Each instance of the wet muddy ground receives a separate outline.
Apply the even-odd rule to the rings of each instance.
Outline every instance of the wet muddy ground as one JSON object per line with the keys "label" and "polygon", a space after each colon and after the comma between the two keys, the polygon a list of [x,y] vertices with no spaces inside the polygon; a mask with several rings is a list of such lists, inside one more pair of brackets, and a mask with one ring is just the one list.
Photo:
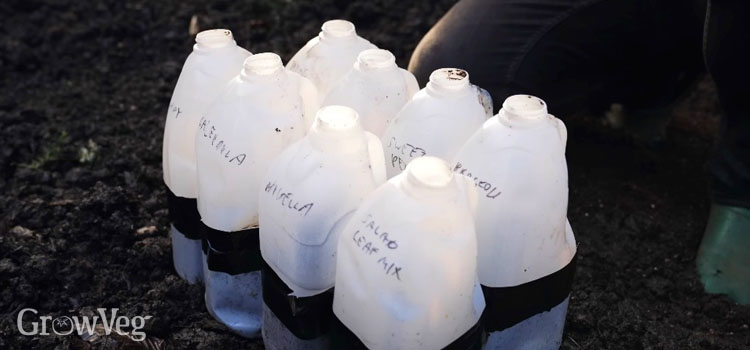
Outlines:
{"label": "wet muddy ground", "polygon": [[[241,44],[253,52],[276,51],[286,60],[318,31],[324,19],[343,17],[354,21],[360,34],[381,47],[393,51],[402,67],[420,38],[453,1],[317,1],[312,4],[292,1],[218,1],[208,5],[195,1],[109,1],[93,2],[13,0],[0,2],[0,193],[0,349],[63,349],[118,348],[124,343],[112,341],[97,347],[77,336],[22,336],[16,328],[16,316],[22,308],[36,308],[40,315],[85,315],[99,308],[119,308],[122,315],[154,315],[145,329],[156,349],[161,341],[172,349],[261,349],[262,343],[234,336],[205,312],[201,288],[181,282],[172,269],[165,195],[161,169],[161,145],[164,119],[172,89],[193,41],[187,30],[194,15],[200,28],[229,27]],[[662,143],[637,142],[628,132],[604,126],[596,115],[560,116],[569,126],[570,219],[579,243],[579,261],[563,343],[565,349],[741,349],[750,347],[750,307],[737,306],[726,297],[704,294],[693,265],[709,206],[705,168],[715,138],[719,109],[710,81],[705,77],[675,110]]]}

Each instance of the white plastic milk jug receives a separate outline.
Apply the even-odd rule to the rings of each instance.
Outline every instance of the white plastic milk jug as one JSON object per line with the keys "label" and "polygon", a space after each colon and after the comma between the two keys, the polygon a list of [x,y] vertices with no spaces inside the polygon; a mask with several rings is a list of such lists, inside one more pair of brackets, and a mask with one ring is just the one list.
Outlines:
{"label": "white plastic milk jug", "polygon": [[487,304],[484,317],[486,330],[489,334],[486,349],[557,349],[560,345],[575,266],[576,245],[572,230],[567,220],[568,181],[565,151],[567,132],[563,122],[548,113],[545,101],[529,95],[516,95],[507,98],[498,114],[486,122],[468,141],[459,153],[454,171],[473,178],[478,190],[477,233],[479,248],[479,277]]}
{"label": "white plastic milk jug", "polygon": [[317,98],[314,86],[306,79],[284,68],[278,55],[271,53],[261,53],[247,58],[241,73],[228,84],[200,121],[196,136],[196,148],[198,172],[198,208],[205,233],[203,249],[206,255],[204,262],[205,294],[206,306],[212,316],[240,335],[248,337],[259,336],[262,322],[261,261],[258,232],[258,190],[272,159],[286,147],[304,136],[307,118],[312,118],[317,108]]}
{"label": "white plastic milk jug", "polygon": [[322,25],[320,34],[308,41],[306,45],[297,52],[287,64],[287,68],[311,80],[318,90],[320,99],[324,98],[326,94],[333,84],[347,73],[351,68],[360,52],[368,49],[377,48],[373,44],[357,35],[354,24],[345,20],[336,19],[327,21]]}
{"label": "white plastic milk jug", "polygon": [[322,105],[344,105],[355,109],[359,114],[365,129],[381,138],[387,127],[395,117],[398,112],[412,97],[419,89],[416,78],[409,72],[397,66],[393,54],[387,50],[371,49],[360,53],[357,60],[347,74],[334,85],[323,100]]}
{"label": "white plastic milk jug", "polygon": [[347,220],[365,197],[386,180],[382,147],[378,138],[362,129],[356,112],[350,108],[341,106],[326,106],[319,111],[313,126],[306,137],[290,146],[274,160],[260,189],[260,244],[264,263],[262,271],[264,308],[263,338],[266,349],[330,349],[329,332],[332,316],[332,308],[338,238]]}
{"label": "white plastic milk jug", "polygon": [[476,204],[476,192],[471,179],[453,173],[448,163],[436,157],[421,157],[412,161],[404,172],[390,179],[366,198],[342,231],[339,241],[333,308],[335,318],[332,338],[335,348],[359,349],[365,347],[372,349],[477,349],[481,343],[480,317],[485,305],[476,273],[477,261],[477,245],[472,207]]}
{"label": "white plastic milk jug", "polygon": [[178,275],[192,284],[202,279],[200,221],[196,206],[197,188],[196,182],[195,135],[199,120],[211,102],[221,91],[228,81],[234,77],[241,68],[244,60],[250,53],[237,45],[230,30],[217,29],[198,32],[193,50],[186,60],[179,77],[171,99],[167,115],[163,140],[163,176],[167,188],[169,212],[171,223],[171,235],[174,265]]}
{"label": "white plastic milk jug", "polygon": [[384,135],[382,142],[385,149],[387,174],[389,178],[403,171],[412,159],[426,155],[452,160],[467,140],[492,114],[492,101],[486,91],[470,83],[468,74],[465,70],[454,68],[441,68],[433,72],[426,87],[419,91],[398,113]]}

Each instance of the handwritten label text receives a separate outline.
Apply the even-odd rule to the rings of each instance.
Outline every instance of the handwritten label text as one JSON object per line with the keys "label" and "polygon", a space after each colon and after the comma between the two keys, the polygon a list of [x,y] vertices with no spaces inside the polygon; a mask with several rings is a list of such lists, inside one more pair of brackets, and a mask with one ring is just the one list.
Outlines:
{"label": "handwritten label text", "polygon": [[411,159],[426,155],[425,150],[421,148],[408,143],[399,144],[395,137],[392,136],[387,147],[391,152],[390,156],[393,169],[394,168],[404,170]]}
{"label": "handwritten label text", "polygon": [[235,161],[238,166],[242,165],[242,164],[246,158],[246,153],[232,153],[224,140],[220,138],[214,125],[211,125],[212,121],[203,116],[199,123],[199,134],[210,140],[210,145],[218,151],[227,159],[229,163],[234,163]]}
{"label": "handwritten label text", "polygon": [[381,228],[376,222],[370,213],[365,219],[360,221],[360,228],[356,230],[352,236],[353,241],[363,254],[376,258],[375,262],[381,267],[386,275],[395,277],[399,282],[401,279],[401,272],[403,267],[398,265],[397,263],[386,256],[387,251],[398,249],[398,242],[390,237],[387,231]]}
{"label": "handwritten label text", "polygon": [[274,182],[269,182],[265,187],[265,192],[270,194],[275,200],[279,201],[282,206],[295,211],[302,214],[302,216],[306,216],[314,206],[314,203],[301,204],[299,201],[294,199],[292,192],[286,192],[279,186]]}
{"label": "handwritten label text", "polygon": [[181,108],[178,106],[174,104],[170,104],[169,106],[168,113],[174,114],[174,118],[178,118],[182,112]]}
{"label": "handwritten label text", "polygon": [[477,187],[485,192],[485,195],[487,198],[494,199],[500,195],[501,193],[496,186],[493,186],[490,182],[481,180],[477,177],[473,176],[471,172],[466,168],[459,162],[458,162],[453,170],[461,175],[465,175],[473,179]]}

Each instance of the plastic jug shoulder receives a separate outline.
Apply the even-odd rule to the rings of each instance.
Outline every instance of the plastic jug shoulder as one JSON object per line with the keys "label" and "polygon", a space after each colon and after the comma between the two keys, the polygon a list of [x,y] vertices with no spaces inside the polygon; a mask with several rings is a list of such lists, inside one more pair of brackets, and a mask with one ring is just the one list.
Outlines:
{"label": "plastic jug shoulder", "polygon": [[198,33],[193,50],[184,64],[171,99],[165,125],[163,148],[163,170],[165,183],[178,197],[197,198],[194,137],[199,120],[210,104],[228,82],[235,76],[250,53],[236,44],[230,30],[216,29]]}
{"label": "plastic jug shoulder", "polygon": [[337,318],[370,349],[439,349],[445,347],[476,325],[484,307],[484,301],[476,276],[476,242],[472,212],[473,183],[463,176],[453,176],[447,163],[437,158],[423,157],[413,160],[405,172],[391,179],[368,196],[343,230],[339,242],[333,311]]}
{"label": "plastic jug shoulder", "polygon": [[198,181],[199,189],[198,206],[203,222],[215,229],[229,232],[257,226],[258,187],[273,158],[287,146],[303,137],[317,106],[317,99],[314,88],[302,77],[284,68],[278,55],[265,53],[252,56],[246,60],[243,71],[229,83],[198,124],[198,129],[195,136],[198,159]]}
{"label": "plastic jug shoulder", "polygon": [[404,170],[409,161],[417,157],[427,155],[452,160],[466,141],[492,114],[492,103],[486,91],[470,83],[467,71],[455,68],[442,68],[433,72],[426,87],[418,92],[398,113],[393,122],[388,128],[382,140],[386,151],[386,166],[389,178]]}
{"label": "plastic jug shoulder", "polygon": [[479,255],[480,262],[479,273],[482,284],[494,287],[514,286],[546,276],[558,270],[571,260],[575,252],[575,241],[571,232],[566,232],[568,193],[567,167],[564,153],[567,134],[563,122],[547,113],[546,104],[540,99],[526,95],[516,95],[508,98],[499,114],[487,121],[467,142],[458,155],[454,170],[473,179],[479,192],[479,203],[477,217],[477,233],[480,244]]}
{"label": "plastic jug shoulder", "polygon": [[377,47],[365,39],[357,35],[354,24],[348,21],[338,19],[326,21],[322,26],[320,34],[308,41],[306,45],[296,53],[288,63],[287,68],[311,80],[318,90],[322,99],[334,83],[342,77],[350,70],[356,59],[358,54],[365,50]]}
{"label": "plastic jug shoulder", "polygon": [[381,138],[386,129],[398,112],[412,97],[419,89],[416,79],[411,73],[397,66],[393,54],[386,50],[370,49],[360,53],[352,68],[329,91],[323,101],[322,105],[344,105],[355,109],[362,118],[362,123],[366,130]]}
{"label": "plastic jug shoulder", "polygon": [[306,296],[318,293],[333,286],[334,281],[336,249],[338,236],[348,217],[368,194],[385,181],[383,166],[382,146],[377,138],[363,130],[356,114],[352,109],[340,106],[329,106],[321,109],[314,125],[304,139],[291,145],[274,160],[260,189],[261,249],[265,260],[294,292],[294,296]]}

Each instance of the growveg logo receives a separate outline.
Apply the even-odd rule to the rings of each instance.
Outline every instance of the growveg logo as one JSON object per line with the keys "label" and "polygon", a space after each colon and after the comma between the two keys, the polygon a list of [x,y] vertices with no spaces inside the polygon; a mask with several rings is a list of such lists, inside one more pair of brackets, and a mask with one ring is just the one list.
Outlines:
{"label": "growveg logo", "polygon": [[30,336],[41,335],[45,336],[54,334],[61,336],[66,336],[74,333],[78,335],[90,334],[94,334],[99,323],[107,336],[114,331],[120,334],[127,334],[134,341],[142,341],[146,338],[146,334],[140,330],[145,326],[145,321],[154,317],[149,315],[145,316],[137,316],[130,318],[126,316],[117,315],[119,308],[115,308],[109,309],[109,316],[106,308],[97,308],[98,315],[90,316],[61,316],[54,318],[51,316],[39,316],[38,319],[30,322],[24,322],[24,316],[28,314],[33,315],[38,315],[38,310],[31,308],[24,308],[18,313],[17,320],[17,328],[22,335]]}

